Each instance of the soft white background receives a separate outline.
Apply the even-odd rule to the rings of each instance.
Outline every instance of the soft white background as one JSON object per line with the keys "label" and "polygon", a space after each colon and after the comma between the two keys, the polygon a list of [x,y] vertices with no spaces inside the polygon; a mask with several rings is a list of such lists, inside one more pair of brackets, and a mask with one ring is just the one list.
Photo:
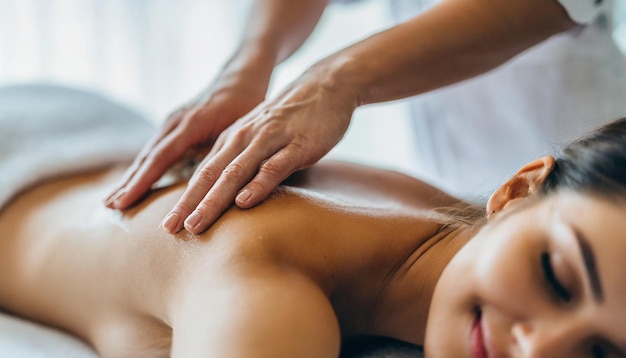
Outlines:
{"label": "soft white background", "polygon": [[[232,52],[241,33],[251,2],[245,0],[0,0],[0,84],[31,81],[49,81],[86,87],[102,92],[137,108],[156,122],[160,122],[175,107],[189,99],[208,84]],[[312,37],[298,53],[278,68],[269,93],[274,94],[311,64],[330,53],[391,25],[391,18],[386,1],[372,0],[343,5],[337,4],[330,5]],[[333,157],[410,171],[414,159],[409,140],[405,106],[398,102],[358,109],[348,133],[340,145],[331,153]]]}
{"label": "soft white background", "polygon": [[[239,37],[252,0],[0,0],[0,84],[34,81],[50,81],[86,87],[106,94],[132,105],[158,123],[173,109],[193,96],[209,83],[232,52]],[[409,135],[410,128],[404,103],[397,102],[358,109],[347,135],[330,156],[397,169],[415,174],[415,158]],[[299,52],[279,67],[272,81],[270,92],[274,94],[316,60],[347,45],[392,25],[388,0],[366,0],[346,5],[334,4],[329,7],[311,38]],[[616,40],[626,49],[626,25],[621,25],[615,31]],[[626,18],[626,1],[616,1],[618,19]]]}

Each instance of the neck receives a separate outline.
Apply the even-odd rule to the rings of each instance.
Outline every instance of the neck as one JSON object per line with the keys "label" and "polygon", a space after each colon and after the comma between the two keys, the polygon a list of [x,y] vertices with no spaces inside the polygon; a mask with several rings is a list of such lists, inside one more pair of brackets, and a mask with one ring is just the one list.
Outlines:
{"label": "neck", "polygon": [[386,285],[380,292],[371,312],[368,325],[364,329],[363,334],[386,336],[419,345],[423,345],[428,314],[431,300],[436,284],[444,269],[457,252],[469,241],[475,232],[469,227],[443,229],[431,237],[413,251],[401,265],[390,275]]}

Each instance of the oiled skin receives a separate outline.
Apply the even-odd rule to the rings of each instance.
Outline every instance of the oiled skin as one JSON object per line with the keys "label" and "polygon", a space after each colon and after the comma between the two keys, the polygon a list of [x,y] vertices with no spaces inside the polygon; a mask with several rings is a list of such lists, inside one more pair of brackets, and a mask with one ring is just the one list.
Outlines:
{"label": "oiled skin", "polygon": [[230,209],[208,230],[198,237],[185,232],[170,236],[157,225],[185,189],[183,183],[152,193],[138,206],[122,213],[104,208],[100,199],[119,178],[122,168],[59,179],[26,191],[0,213],[0,306],[6,311],[64,329],[91,343],[101,356],[199,356],[260,357],[300,356],[329,357],[338,355],[341,334],[380,334],[422,345],[430,298],[440,272],[470,236],[465,230],[441,230],[441,218],[431,208],[453,204],[456,200],[419,181],[396,173],[343,163],[324,163],[294,176],[269,199],[251,210]]}

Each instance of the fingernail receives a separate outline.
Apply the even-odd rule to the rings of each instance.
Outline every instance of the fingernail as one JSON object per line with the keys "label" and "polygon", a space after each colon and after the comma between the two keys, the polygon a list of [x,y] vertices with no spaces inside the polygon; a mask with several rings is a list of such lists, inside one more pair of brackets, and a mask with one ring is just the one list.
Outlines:
{"label": "fingernail", "polygon": [[124,197],[127,191],[124,189],[122,189],[113,199],[113,206],[116,207],[120,207],[121,205],[122,200]]}
{"label": "fingernail", "polygon": [[105,200],[105,204],[107,207],[111,207],[114,202],[125,192],[124,190],[120,189],[112,194]]}
{"label": "fingernail", "polygon": [[197,228],[200,223],[202,219],[202,217],[201,213],[196,210],[185,220],[185,227],[192,230]]}
{"label": "fingernail", "polygon": [[112,199],[117,192],[116,190],[115,192],[114,192],[108,196],[103,200],[106,206],[108,206],[112,203]]}
{"label": "fingernail", "polygon": [[104,200],[104,204],[105,206],[110,208],[112,203],[112,201],[111,197],[109,197]]}
{"label": "fingernail", "polygon": [[170,213],[170,214],[166,216],[164,220],[161,223],[161,227],[168,232],[173,234],[178,232],[180,230],[179,225],[180,219],[178,214],[174,213]]}
{"label": "fingernail", "polygon": [[243,190],[236,198],[237,203],[243,205],[245,205],[248,201],[250,198],[252,194],[249,190]]}

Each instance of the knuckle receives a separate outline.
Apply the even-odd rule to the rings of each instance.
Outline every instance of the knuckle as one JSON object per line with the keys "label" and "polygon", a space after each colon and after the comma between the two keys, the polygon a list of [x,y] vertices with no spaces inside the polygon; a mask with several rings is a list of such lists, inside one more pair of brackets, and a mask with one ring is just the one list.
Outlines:
{"label": "knuckle", "polygon": [[259,169],[259,175],[264,176],[272,178],[276,178],[281,176],[282,174],[283,165],[282,165],[275,160],[265,160],[261,165]]}
{"label": "knuckle", "polygon": [[192,180],[194,186],[199,185],[204,187],[208,187],[215,183],[220,176],[221,172],[212,167],[208,166],[202,168]]}
{"label": "knuckle", "polygon": [[242,126],[242,127],[235,131],[232,135],[231,140],[235,143],[239,145],[245,143],[251,130],[249,126]]}
{"label": "knuckle", "polygon": [[[308,167],[318,161],[327,151],[324,151],[324,149],[320,149],[313,145],[309,145],[305,138],[294,138],[294,140],[288,144],[285,148],[289,154],[291,158],[291,162],[298,168]],[[288,154],[284,154],[285,158]]]}
{"label": "knuckle", "polygon": [[306,135],[305,135],[301,133],[296,133],[298,134],[295,134],[291,142],[287,146],[289,150],[296,151],[306,151],[307,149],[307,144],[309,140]]}
{"label": "knuckle", "polygon": [[232,140],[237,143],[242,143],[245,138],[245,131],[242,129],[236,131],[232,134],[231,139]]}
{"label": "knuckle", "polygon": [[177,203],[173,210],[175,212],[186,214],[190,213],[195,209],[193,205],[186,201],[182,201],[178,203]]}
{"label": "knuckle", "polygon": [[278,136],[283,133],[283,126],[281,123],[275,122],[271,122],[264,125],[263,129],[260,134],[260,139],[265,140],[269,140]]}
{"label": "knuckle", "polygon": [[196,208],[196,209],[204,214],[208,214],[217,211],[221,210],[220,204],[221,203],[216,200],[212,198],[206,198],[200,202]]}
{"label": "knuckle", "polygon": [[224,176],[225,180],[229,181],[234,179],[241,178],[245,173],[245,167],[238,163],[231,163],[224,169],[222,173]]}

